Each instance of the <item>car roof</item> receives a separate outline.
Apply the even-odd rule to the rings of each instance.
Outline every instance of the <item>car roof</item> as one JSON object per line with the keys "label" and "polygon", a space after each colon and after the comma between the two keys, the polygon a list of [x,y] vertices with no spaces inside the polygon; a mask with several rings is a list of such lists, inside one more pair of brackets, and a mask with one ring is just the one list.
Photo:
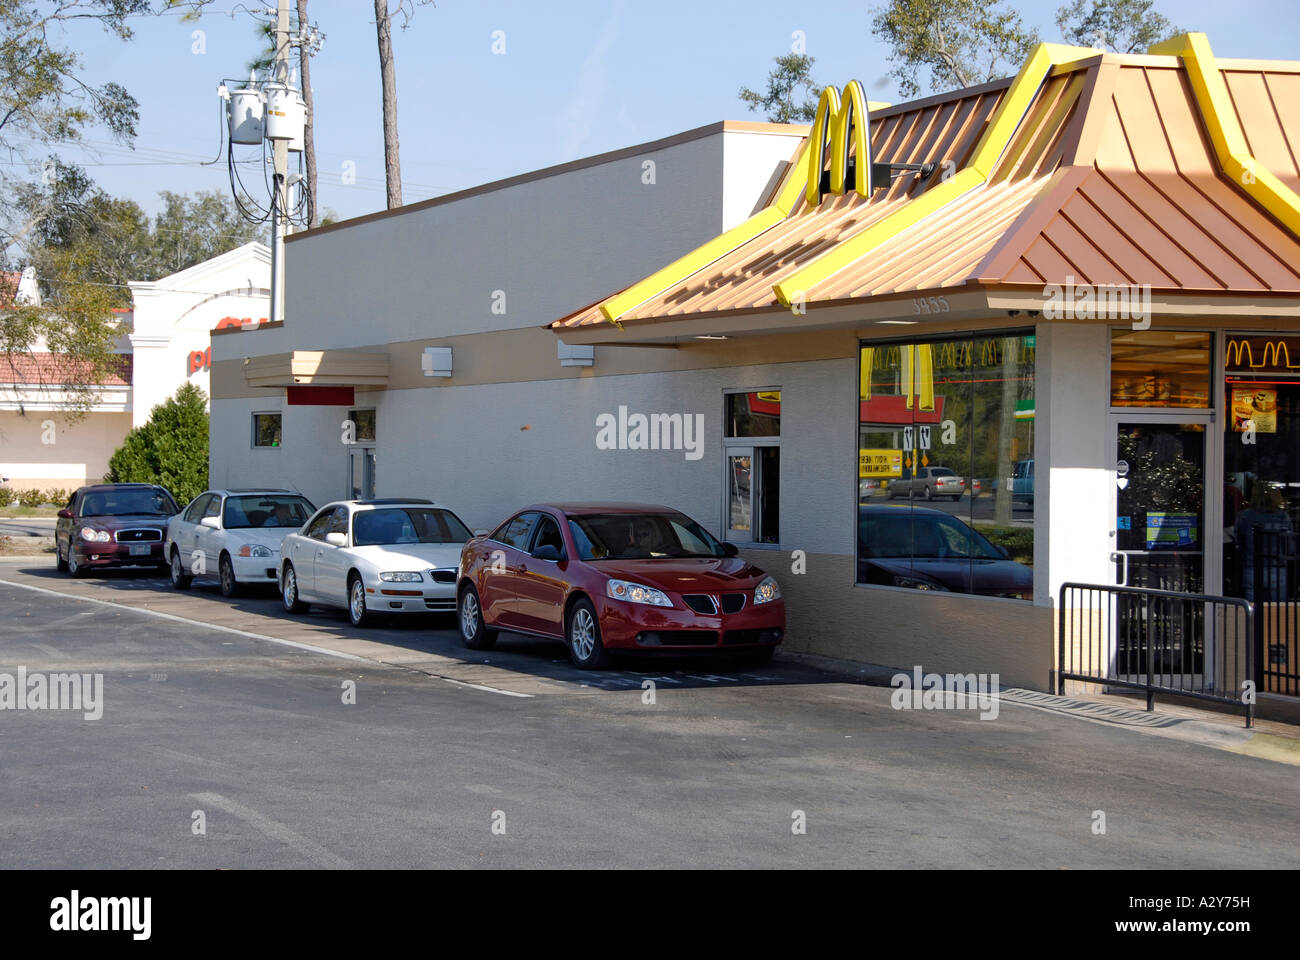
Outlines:
{"label": "car roof", "polygon": [[649,513],[682,515],[682,510],[660,504],[653,504],[618,502],[561,502],[534,504],[517,510],[511,516],[531,510],[549,509],[569,515],[610,514],[644,514]]}
{"label": "car roof", "polygon": [[929,515],[937,515],[953,517],[958,520],[962,519],[939,509],[919,505],[905,504],[872,504],[859,504],[859,513],[897,513],[903,511],[912,511]]}
{"label": "car roof", "polygon": [[246,495],[279,494],[304,496],[297,491],[279,488],[258,488],[214,488],[206,492],[227,495]]}
{"label": "car roof", "polygon": [[160,490],[170,493],[165,487],[157,484],[130,482],[132,483],[106,483],[86,485],[79,488],[77,492],[91,492],[130,489],[139,489]]}
{"label": "car roof", "polygon": [[432,500],[416,498],[383,498],[379,499],[343,500],[331,501],[319,509],[333,508],[340,506],[350,507],[354,510],[362,510],[383,507],[433,507],[446,510],[451,509],[444,505]]}

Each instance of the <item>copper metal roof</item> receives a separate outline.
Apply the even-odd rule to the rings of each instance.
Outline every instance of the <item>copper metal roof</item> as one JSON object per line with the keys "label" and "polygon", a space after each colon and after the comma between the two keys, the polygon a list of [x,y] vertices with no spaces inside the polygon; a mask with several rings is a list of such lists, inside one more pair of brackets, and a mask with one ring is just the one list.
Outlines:
{"label": "copper metal roof", "polygon": [[[1190,82],[1177,57],[1097,55],[1056,67],[1039,88],[1027,112],[983,185],[938,209],[807,291],[809,304],[852,302],[883,295],[959,288],[1038,287],[1048,283],[1150,284],[1154,292],[1300,293],[1300,241],[1219,170]],[[620,322],[784,308],[772,287],[943,181],[941,172],[924,181],[907,174],[865,199],[850,191],[801,210],[619,317]],[[872,113],[871,140],[876,161],[938,162],[940,171],[962,168],[1011,83],[1005,81]],[[1295,191],[1300,188],[1300,63],[1219,62],[1239,122],[1255,159]],[[597,304],[554,323],[555,330],[608,323]]]}

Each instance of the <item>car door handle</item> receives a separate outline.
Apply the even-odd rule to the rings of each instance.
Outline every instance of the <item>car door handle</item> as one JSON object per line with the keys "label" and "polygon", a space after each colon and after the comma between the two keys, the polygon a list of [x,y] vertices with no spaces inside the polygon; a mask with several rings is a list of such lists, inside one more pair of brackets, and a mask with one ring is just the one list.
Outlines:
{"label": "car door handle", "polygon": [[520,565],[520,572],[527,572],[527,567],[526,563],[521,562]]}

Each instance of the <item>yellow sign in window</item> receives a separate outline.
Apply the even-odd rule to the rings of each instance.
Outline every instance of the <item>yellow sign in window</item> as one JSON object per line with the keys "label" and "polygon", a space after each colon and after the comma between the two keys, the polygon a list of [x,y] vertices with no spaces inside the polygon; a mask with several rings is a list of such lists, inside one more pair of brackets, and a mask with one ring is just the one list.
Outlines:
{"label": "yellow sign in window", "polygon": [[899,449],[859,449],[859,478],[888,477],[900,477],[902,472],[902,463],[903,451]]}

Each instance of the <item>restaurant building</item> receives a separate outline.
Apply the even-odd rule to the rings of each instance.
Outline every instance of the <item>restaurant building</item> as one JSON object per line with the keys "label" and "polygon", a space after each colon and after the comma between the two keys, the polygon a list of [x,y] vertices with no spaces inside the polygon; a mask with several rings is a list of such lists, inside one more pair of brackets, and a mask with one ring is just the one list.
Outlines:
{"label": "restaurant building", "polygon": [[[1236,596],[1294,611],[1298,590],[1294,548],[1300,481],[1300,63],[1216,59],[1203,35],[1188,34],[1140,56],[1042,44],[1014,78],[894,106],[867,104],[857,83],[826,92],[813,128],[728,124],[299,235],[288,245],[286,322],[213,337],[213,483],[291,483],[318,501],[353,493],[428,495],[457,509],[472,527],[491,527],[519,505],[538,500],[619,499],[670,503],[702,521],[779,579],[789,607],[788,649],[890,667],[999,674],[1002,684],[1048,690],[1054,675],[1057,590],[1067,580]],[[1296,630],[1269,637],[1270,691],[1298,695]]]}

